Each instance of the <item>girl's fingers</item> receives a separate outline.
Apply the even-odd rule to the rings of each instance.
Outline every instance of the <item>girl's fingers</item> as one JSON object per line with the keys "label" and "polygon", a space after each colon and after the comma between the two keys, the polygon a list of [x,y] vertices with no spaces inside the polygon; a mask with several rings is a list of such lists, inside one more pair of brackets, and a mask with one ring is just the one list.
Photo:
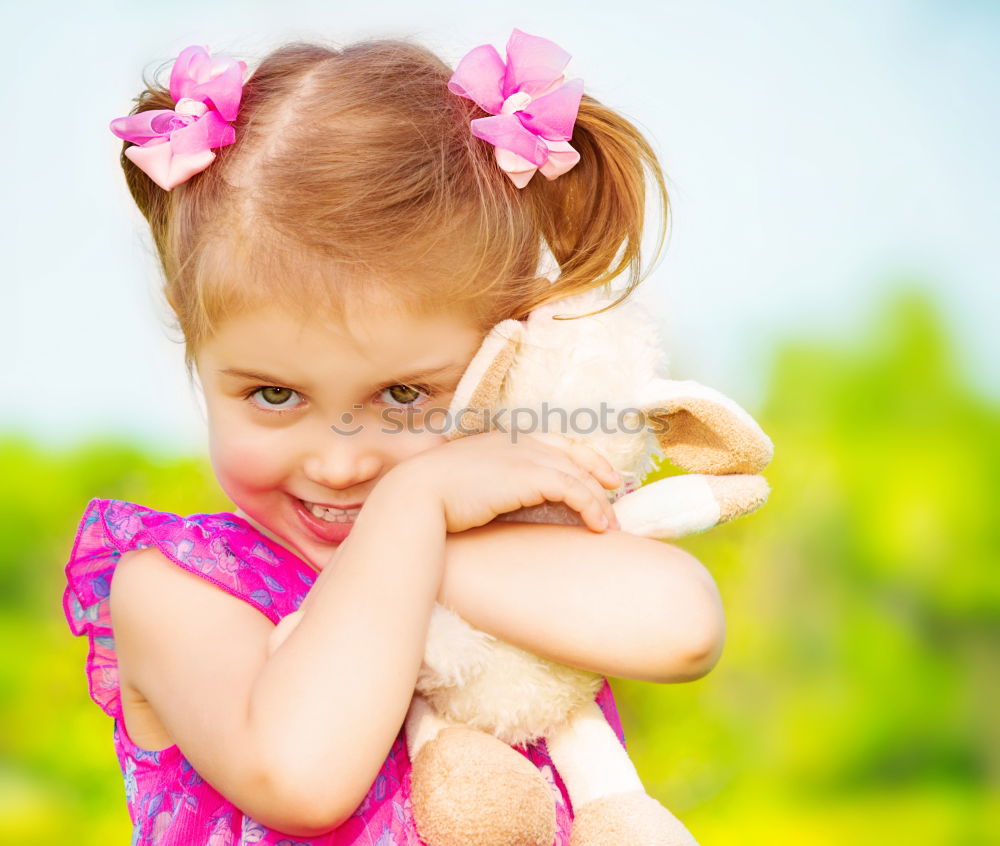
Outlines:
{"label": "girl's fingers", "polygon": [[590,473],[580,467],[572,461],[567,459],[567,471],[577,478],[587,488],[598,505],[600,511],[607,520],[610,527],[618,528],[617,519],[611,504],[603,487]]}
{"label": "girl's fingers", "polygon": [[595,499],[590,488],[575,475],[558,469],[554,470],[546,468],[537,486],[540,494],[548,501],[561,501],[579,513],[586,524],[598,532],[606,530],[610,524],[602,504]]}
{"label": "girl's fingers", "polygon": [[603,486],[612,489],[617,488],[622,482],[621,477],[607,459],[595,450],[583,444],[578,443],[559,433],[540,432],[529,435],[544,444],[552,446],[566,453],[577,463],[584,468],[600,481]]}
{"label": "girl's fingers", "polygon": [[[569,478],[586,489],[592,502],[598,513],[606,519],[607,525],[613,528],[620,528],[612,506],[602,486],[587,472],[562,453],[547,453],[539,460],[563,479]],[[583,511],[582,505],[573,505],[579,511]]]}
{"label": "girl's fingers", "polygon": [[[608,462],[594,450],[573,442],[561,435],[556,435],[545,440],[538,439],[544,444],[556,447],[556,452],[544,450],[539,459],[553,467],[576,477],[590,490],[611,527],[616,529],[621,528],[604,488],[608,487],[615,488],[620,482],[617,474]],[[599,481],[594,474],[604,472],[606,478]],[[542,433],[548,436],[552,433]]]}

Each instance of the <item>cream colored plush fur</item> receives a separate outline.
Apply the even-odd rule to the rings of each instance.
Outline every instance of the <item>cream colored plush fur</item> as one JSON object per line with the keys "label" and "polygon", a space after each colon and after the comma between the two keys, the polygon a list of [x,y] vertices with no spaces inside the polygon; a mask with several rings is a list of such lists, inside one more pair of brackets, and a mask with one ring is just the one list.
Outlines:
{"label": "cream colored plush fur", "polygon": [[[771,460],[772,444],[749,415],[730,399],[694,382],[677,382],[664,378],[665,361],[653,323],[637,305],[627,302],[600,314],[575,320],[556,320],[554,316],[588,314],[610,303],[605,293],[590,292],[537,308],[524,322],[505,320],[492,329],[460,382],[450,408],[455,427],[449,434],[453,439],[482,430],[490,417],[505,429],[547,428],[587,444],[605,456],[624,478],[622,488],[610,494],[623,530],[649,537],[670,538],[701,531],[755,509],[767,499],[767,485],[757,473]],[[424,782],[447,777],[429,761],[449,742],[441,728],[457,724],[489,733],[510,745],[521,745],[544,737],[581,823],[573,845],[634,846],[693,844],[694,840],[675,817],[646,795],[633,766],[594,702],[602,677],[546,661],[472,628],[453,612],[439,605],[434,609],[414,702],[405,729],[421,797],[432,793]],[[504,796],[510,815],[498,826],[494,791],[489,815],[472,804],[449,800],[439,790],[433,803],[414,798],[416,820],[429,846],[449,846],[431,833],[451,830],[476,831],[475,844],[535,844],[538,830],[546,831],[537,846],[550,846],[551,838],[539,815],[526,812],[528,794]],[[564,523],[581,523],[577,513],[558,502],[501,515],[496,519]],[[664,455],[684,469],[717,475],[681,475],[633,490]],[[575,409],[602,409],[609,424],[582,432],[596,418]],[[465,778],[476,779],[478,761],[466,761]],[[565,409],[570,426],[566,427],[553,409]],[[514,833],[508,828],[513,818],[524,824]]]}

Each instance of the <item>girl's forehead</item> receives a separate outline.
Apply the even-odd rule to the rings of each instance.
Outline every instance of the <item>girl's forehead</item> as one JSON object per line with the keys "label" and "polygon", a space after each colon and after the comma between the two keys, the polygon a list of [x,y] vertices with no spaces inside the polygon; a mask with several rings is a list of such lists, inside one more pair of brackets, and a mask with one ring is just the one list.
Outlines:
{"label": "girl's forehead", "polygon": [[361,396],[379,384],[407,383],[424,379],[440,385],[460,378],[482,343],[482,332],[471,322],[452,315],[416,316],[408,323],[398,314],[371,320],[363,327],[346,327],[317,318],[309,322],[278,312],[260,312],[233,319],[206,343],[195,359],[202,383],[209,395],[221,395],[251,383],[278,385],[305,392],[307,396],[319,398],[351,394]]}
{"label": "girl's forehead", "polygon": [[418,311],[401,308],[355,308],[340,314],[318,311],[312,315],[272,306],[252,309],[226,319],[204,343],[198,357],[229,367],[254,362],[261,366],[270,362],[309,366],[310,362],[334,358],[394,366],[427,355],[458,359],[474,349],[483,334],[473,316],[461,310]]}

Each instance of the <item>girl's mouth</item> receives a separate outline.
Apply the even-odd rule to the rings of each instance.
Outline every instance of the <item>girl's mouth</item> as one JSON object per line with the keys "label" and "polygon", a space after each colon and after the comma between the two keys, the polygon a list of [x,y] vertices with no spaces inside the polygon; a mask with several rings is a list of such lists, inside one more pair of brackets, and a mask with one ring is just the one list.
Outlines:
{"label": "girl's mouth", "polygon": [[319,519],[329,522],[353,522],[360,510],[361,506],[357,505],[349,507],[329,507],[301,500],[300,501],[311,514]]}
{"label": "girl's mouth", "polygon": [[304,526],[311,534],[321,541],[329,543],[341,543],[348,535],[360,510],[360,506],[347,509],[330,509],[298,499],[295,499],[295,510]]}

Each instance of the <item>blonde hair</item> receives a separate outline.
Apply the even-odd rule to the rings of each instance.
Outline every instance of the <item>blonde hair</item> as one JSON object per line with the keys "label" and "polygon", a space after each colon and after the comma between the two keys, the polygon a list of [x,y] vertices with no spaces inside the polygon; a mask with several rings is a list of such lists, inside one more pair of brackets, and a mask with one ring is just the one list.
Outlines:
{"label": "blonde hair", "polygon": [[[469,306],[484,331],[503,318],[523,318],[539,304],[605,285],[628,269],[628,282],[619,303],[641,282],[640,249],[646,210],[646,170],[651,174],[662,210],[654,256],[660,256],[666,236],[669,203],[662,170],[649,143],[629,120],[584,94],[571,142],[582,158],[572,170],[550,182],[538,173],[524,189],[517,189],[495,163],[493,146],[471,135],[469,121],[486,114],[476,104],[447,90],[451,69],[430,51],[403,40],[372,40],[337,49],[310,43],[290,43],[264,57],[245,84],[232,146],[219,149],[214,163],[168,193],[160,188],[122,152],[121,162],[130,192],[148,222],[164,274],[164,292],[185,340],[185,361],[190,374],[198,347],[226,317],[258,305],[293,307],[305,315],[319,312],[339,316],[359,303],[418,310]],[[145,80],[145,86],[130,114],[175,106],[168,89]],[[539,261],[546,246],[560,267],[556,282],[538,274]]]}

